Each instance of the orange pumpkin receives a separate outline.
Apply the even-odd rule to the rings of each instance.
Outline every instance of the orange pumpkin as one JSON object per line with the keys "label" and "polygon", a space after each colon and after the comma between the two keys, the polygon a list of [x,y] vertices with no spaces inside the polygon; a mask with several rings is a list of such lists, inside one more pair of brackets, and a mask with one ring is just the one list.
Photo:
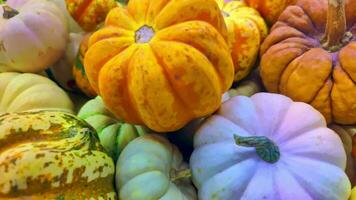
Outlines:
{"label": "orange pumpkin", "polygon": [[106,18],[105,27],[93,34],[89,41],[89,48],[84,59],[84,64],[88,78],[95,91],[102,96],[105,103],[110,110],[119,117],[132,124],[143,124],[158,132],[174,131],[180,128],[193,119],[210,114],[219,108],[221,101],[221,96],[232,84],[234,73],[234,68],[227,42],[227,29],[222,14],[215,0],[184,0],[180,1],[170,0],[130,0],[126,8],[117,7],[110,12]]}
{"label": "orange pumpkin", "polygon": [[356,62],[355,58],[356,54],[356,0],[349,1],[341,0],[329,0],[329,5],[327,0],[312,1],[308,0],[301,0],[294,6],[290,6],[283,12],[278,21],[273,27],[271,33],[264,42],[261,48],[262,55],[261,66],[261,74],[264,84],[269,91],[286,95],[297,101],[301,101],[309,103],[321,112],[325,117],[329,123],[333,121],[337,123],[347,125],[356,123]]}
{"label": "orange pumpkin", "polygon": [[97,25],[98,25],[104,21],[107,14],[110,10],[118,5],[115,0],[64,0],[66,1],[67,9],[70,14],[79,25],[86,31],[92,31],[96,29]]}
{"label": "orange pumpkin", "polygon": [[227,2],[227,4],[225,0],[216,0],[219,6],[222,11],[228,30],[230,47],[232,52],[231,53],[235,67],[235,81],[238,81],[246,77],[251,71],[256,61],[260,47],[260,45],[266,36],[267,36],[268,30],[267,26],[263,19],[255,9],[246,6],[243,2],[237,1],[233,1]]}
{"label": "orange pumpkin", "polygon": [[80,45],[79,51],[72,68],[73,72],[73,75],[76,82],[76,84],[81,91],[89,97],[93,97],[97,96],[96,92],[94,90],[91,86],[87,77],[84,66],[83,65],[84,56],[88,48],[88,42],[91,34],[86,34],[83,39]]}
{"label": "orange pumpkin", "polygon": [[284,10],[287,6],[295,4],[297,0],[244,0],[248,5],[258,10],[268,23],[271,24],[275,23],[280,15]]}

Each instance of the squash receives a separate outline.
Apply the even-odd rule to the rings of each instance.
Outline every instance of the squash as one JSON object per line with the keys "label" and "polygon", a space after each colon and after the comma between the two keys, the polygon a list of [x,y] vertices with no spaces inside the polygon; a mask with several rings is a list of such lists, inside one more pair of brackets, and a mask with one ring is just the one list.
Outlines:
{"label": "squash", "polygon": [[88,44],[91,33],[89,33],[85,35],[80,44],[80,47],[76,57],[72,68],[72,72],[77,86],[81,91],[89,97],[94,97],[98,95],[96,93],[90,84],[86,74],[85,69],[83,65],[84,56],[88,48]]}
{"label": "squash", "polygon": [[266,36],[268,32],[268,28],[264,20],[256,10],[252,8],[245,6],[247,5],[240,1],[234,1],[216,0],[223,14],[228,30],[231,53],[235,68],[235,76],[234,80],[238,81],[246,77],[250,73],[256,62],[259,53],[260,45]]}
{"label": "squash", "polygon": [[291,97],[293,100],[305,102],[310,104],[322,113],[329,123],[333,122],[344,125],[351,125],[356,123],[356,75],[355,71],[356,63],[354,58],[356,54],[356,43],[354,39],[356,35],[356,1],[347,1],[345,6],[345,0],[329,0],[329,5],[327,0],[314,1],[304,0],[299,0],[296,6],[290,6],[284,11],[261,47],[262,58],[261,63],[261,74],[263,82],[267,90],[274,93],[279,93]]}
{"label": "squash", "polygon": [[268,24],[273,25],[278,19],[278,18],[287,6],[295,4],[298,0],[244,0],[249,6],[258,10],[268,23]]}
{"label": "squash", "polygon": [[122,200],[183,200],[196,200],[196,191],[191,183],[190,179],[185,178],[189,173],[188,167],[183,161],[182,156],[177,148],[162,137],[152,134],[139,137],[128,144],[121,154],[116,166],[116,180],[117,190]]}
{"label": "squash", "polygon": [[278,94],[258,93],[251,97],[237,96],[224,103],[216,114],[207,119],[194,136],[194,145],[195,149],[190,159],[190,167],[192,171],[193,181],[198,190],[200,199],[209,200],[245,199],[252,200],[285,200],[289,199],[318,200],[324,199],[333,200],[345,200],[349,197],[351,189],[350,181],[344,171],[346,164],[346,155],[340,139],[336,133],[326,127],[326,123],[322,115],[309,105],[304,103],[294,102],[289,98]]}
{"label": "squash", "polygon": [[47,68],[54,63],[61,57],[65,50],[66,42],[68,38],[67,21],[61,10],[54,3],[44,0],[8,0],[6,4],[2,4],[0,10],[0,38],[0,72],[39,72]]}
{"label": "squash", "polygon": [[78,117],[84,120],[89,124],[97,131],[100,141],[104,148],[112,158],[116,161],[120,153],[130,141],[136,138],[149,132],[145,127],[134,125],[128,124],[116,118],[107,110],[101,97],[99,96],[94,99],[90,100],[85,104],[83,106],[78,113]]}
{"label": "squash", "polygon": [[94,31],[100,23],[104,22],[106,16],[109,11],[117,6],[117,4],[115,0],[64,0],[66,1],[67,9],[70,14],[79,25],[86,31]]}
{"label": "squash", "polygon": [[73,104],[67,94],[52,81],[46,78],[39,75],[27,73],[22,74],[13,72],[6,72],[4,73],[0,73],[0,114],[11,112],[18,112],[34,110],[59,110],[65,112],[73,113]]}
{"label": "squash", "polygon": [[353,145],[355,145],[353,142],[353,137],[355,136],[356,132],[356,128],[354,127],[348,127],[344,126],[344,127],[337,125],[334,124],[329,127],[332,129],[339,135],[343,143],[346,152],[347,158],[346,174],[347,174],[350,180],[352,185],[356,185],[356,165],[355,158],[352,153],[353,149]]}
{"label": "squash", "polygon": [[174,131],[182,127],[191,120],[210,114],[219,108],[221,101],[221,95],[230,88],[234,75],[234,67],[227,43],[227,31],[222,14],[215,0],[176,1],[172,0],[130,0],[126,8],[117,7],[111,10],[106,19],[105,26],[90,37],[88,50],[84,58],[84,65],[90,84],[103,99],[109,110],[129,123],[146,125],[151,129],[158,132]]}
{"label": "squash", "polygon": [[0,145],[2,150],[0,153],[0,199],[9,199],[13,200],[28,199],[39,199],[43,200],[56,199],[116,199],[116,195],[113,182],[114,178],[115,166],[111,158],[105,153],[98,140],[95,130],[91,128],[88,124],[72,115],[66,113],[51,111],[41,111],[39,112],[11,113],[0,116]]}

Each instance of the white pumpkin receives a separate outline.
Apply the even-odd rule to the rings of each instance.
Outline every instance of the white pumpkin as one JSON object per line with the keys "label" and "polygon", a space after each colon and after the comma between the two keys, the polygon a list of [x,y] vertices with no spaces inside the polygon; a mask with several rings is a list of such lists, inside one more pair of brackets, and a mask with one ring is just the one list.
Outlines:
{"label": "white pumpkin", "polygon": [[8,0],[6,4],[2,4],[0,10],[0,72],[38,72],[45,69],[56,62],[61,57],[65,50],[66,44],[68,39],[67,20],[58,6],[52,2],[44,0]]}
{"label": "white pumpkin", "polygon": [[46,76],[54,81],[64,89],[67,91],[76,92],[80,93],[78,92],[80,91],[76,85],[74,77],[72,71],[72,67],[74,63],[79,50],[80,43],[84,37],[84,33],[70,33],[69,36],[69,40],[67,44],[66,50],[62,57],[53,65],[49,67],[49,68],[39,74]]}
{"label": "white pumpkin", "polygon": [[351,189],[350,182],[344,171],[346,164],[346,157],[341,140],[335,132],[327,128],[325,120],[320,113],[310,106],[304,103],[294,102],[290,99],[282,95],[263,93],[258,93],[251,97],[237,96],[224,103],[218,112],[207,120],[196,133],[194,140],[195,149],[190,160],[193,177],[193,181],[199,190],[199,198],[203,200],[317,200],[345,200],[349,197]]}
{"label": "white pumpkin", "polygon": [[0,114],[10,112],[20,112],[24,111],[45,110],[53,110],[62,111],[66,112],[73,113],[73,104],[67,94],[52,81],[46,78],[39,75],[27,73],[23,74],[12,72],[6,72],[4,73],[0,73]]}
{"label": "white pumpkin", "polygon": [[121,200],[193,200],[197,199],[195,190],[189,179],[185,179],[183,175],[190,175],[187,173],[187,165],[183,161],[182,156],[178,149],[167,140],[164,138],[157,135],[150,134],[139,137],[129,143],[120,155],[119,159],[116,166],[116,183],[119,194]]}

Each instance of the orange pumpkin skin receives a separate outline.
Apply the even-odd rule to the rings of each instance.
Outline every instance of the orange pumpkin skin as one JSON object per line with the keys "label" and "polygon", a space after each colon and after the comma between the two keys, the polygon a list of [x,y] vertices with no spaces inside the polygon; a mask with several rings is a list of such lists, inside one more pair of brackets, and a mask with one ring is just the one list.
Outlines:
{"label": "orange pumpkin skin", "polygon": [[96,92],[95,91],[90,84],[86,74],[85,69],[83,65],[84,56],[88,48],[88,42],[91,34],[86,34],[88,35],[85,35],[80,45],[79,51],[73,66],[72,69],[73,75],[76,82],[76,84],[81,91],[89,97],[93,97],[97,96]]}
{"label": "orange pumpkin skin", "polygon": [[261,43],[268,34],[268,28],[264,20],[256,10],[252,8],[247,7],[245,3],[238,1],[233,1],[227,2],[224,0],[216,0],[224,16],[225,21],[227,25],[229,38],[229,42],[231,51],[231,55],[235,66],[235,76],[234,80],[239,81],[244,78],[250,73],[254,66],[257,59]]}
{"label": "orange pumpkin skin", "polygon": [[290,5],[294,5],[297,1],[298,0],[244,0],[249,6],[254,8],[258,10],[268,23],[269,24],[274,24],[278,19],[278,18],[285,8]]}
{"label": "orange pumpkin skin", "polygon": [[132,124],[143,124],[158,132],[174,131],[182,127],[191,120],[211,113],[218,109],[221,103],[221,96],[232,84],[234,73],[234,68],[227,43],[227,29],[222,15],[218,6],[214,0],[175,1],[171,0],[130,0],[126,8],[117,7],[110,12],[106,18],[105,27],[93,34],[89,41],[89,48],[84,59],[84,64],[88,78],[95,91],[101,96],[109,109],[119,117]]}
{"label": "orange pumpkin skin", "polygon": [[92,31],[96,29],[97,25],[98,25],[104,21],[107,14],[110,10],[118,5],[115,0],[66,0],[67,9],[68,11],[78,24],[86,31]]}
{"label": "orange pumpkin skin", "polygon": [[322,113],[329,123],[333,121],[337,123],[347,125],[356,123],[356,63],[355,59],[356,53],[356,1],[346,1],[346,6],[345,13],[347,24],[348,35],[354,36],[345,45],[331,53],[322,47],[323,39],[325,34],[326,28],[328,4],[327,0],[312,1],[306,0],[299,0],[297,5],[288,7],[282,14],[279,19],[273,27],[271,33],[264,42],[261,48],[262,57],[261,64],[261,74],[264,84],[268,91],[286,95],[297,101],[301,101],[309,103]]}

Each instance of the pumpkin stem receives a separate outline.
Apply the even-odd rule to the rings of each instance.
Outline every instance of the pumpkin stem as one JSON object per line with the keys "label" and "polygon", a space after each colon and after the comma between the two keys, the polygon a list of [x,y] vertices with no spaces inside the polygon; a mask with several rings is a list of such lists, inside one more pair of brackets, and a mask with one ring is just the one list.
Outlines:
{"label": "pumpkin stem", "polygon": [[278,147],[273,141],[268,138],[264,136],[240,137],[242,136],[234,135],[234,138],[237,145],[245,147],[255,147],[257,155],[263,160],[269,163],[275,163],[279,160],[280,156],[280,152]]}
{"label": "pumpkin stem", "polygon": [[170,175],[172,183],[173,182],[184,179],[188,179],[191,178],[192,174],[190,169],[178,170],[173,170],[175,169],[171,170]]}
{"label": "pumpkin stem", "polygon": [[351,40],[352,36],[351,32],[346,32],[347,26],[346,22],[345,5],[345,0],[329,0],[328,6],[327,19],[326,30],[324,38],[324,41],[322,45],[324,48],[332,52],[339,50],[342,47]]}
{"label": "pumpkin stem", "polygon": [[3,5],[2,8],[3,6],[3,18],[5,19],[9,19],[19,14],[20,13],[16,10],[12,8],[7,5]]}

